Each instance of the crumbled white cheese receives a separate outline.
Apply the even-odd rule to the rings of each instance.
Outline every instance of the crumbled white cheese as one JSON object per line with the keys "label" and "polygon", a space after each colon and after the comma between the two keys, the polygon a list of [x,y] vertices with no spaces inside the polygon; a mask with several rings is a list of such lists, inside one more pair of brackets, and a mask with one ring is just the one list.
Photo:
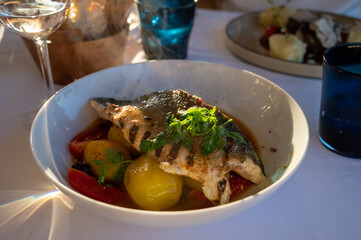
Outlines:
{"label": "crumbled white cheese", "polygon": [[290,34],[285,35],[283,34],[273,34],[269,39],[269,41],[270,55],[277,58],[298,62],[302,62],[305,54],[306,52],[307,44],[300,40],[297,36]]}
{"label": "crumbled white cheese", "polygon": [[310,24],[310,29],[314,31],[315,31],[317,37],[320,41],[322,45],[324,48],[328,48],[333,46],[340,42],[341,42],[341,29],[337,27],[335,23],[330,15],[322,15],[318,20],[314,21]]}

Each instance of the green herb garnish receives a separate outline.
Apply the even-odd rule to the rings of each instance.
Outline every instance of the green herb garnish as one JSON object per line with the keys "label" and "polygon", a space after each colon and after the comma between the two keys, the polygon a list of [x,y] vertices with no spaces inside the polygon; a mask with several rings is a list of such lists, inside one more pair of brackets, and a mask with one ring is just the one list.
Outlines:
{"label": "green herb garnish", "polygon": [[[289,38],[289,34],[285,25],[282,20],[282,19],[280,15],[276,10],[276,8],[273,0],[267,0],[268,2],[271,6],[273,13],[274,11],[273,17],[276,23],[280,26],[281,30],[281,32],[284,32],[286,36],[286,38]],[[286,2],[285,4],[280,6],[281,10],[282,9],[286,6],[286,4],[291,2],[291,0],[286,0]]]}
{"label": "green herb garnish", "polygon": [[241,143],[245,143],[243,136],[239,133],[230,131],[225,128],[225,125],[232,121],[232,118],[220,125],[215,113],[217,108],[209,109],[203,107],[193,108],[195,107],[184,110],[179,110],[176,115],[169,115],[165,120],[166,127],[165,131],[149,139],[141,141],[140,152],[147,152],[155,150],[167,144],[176,144],[181,143],[185,148],[190,148],[194,145],[191,137],[197,136],[202,137],[201,150],[202,155],[207,155],[213,152],[216,148],[222,150],[225,146],[227,142],[227,138],[230,138]]}
{"label": "green herb garnish", "polygon": [[114,148],[110,148],[105,150],[105,152],[106,160],[91,160],[94,162],[99,166],[100,166],[100,175],[98,179],[99,184],[105,184],[105,174],[106,168],[108,168],[110,163],[111,164],[117,166],[121,165],[120,166],[119,170],[114,174],[113,179],[115,181],[123,181],[123,177],[125,169],[130,162],[133,162],[130,160],[125,160],[125,159],[121,152]]}

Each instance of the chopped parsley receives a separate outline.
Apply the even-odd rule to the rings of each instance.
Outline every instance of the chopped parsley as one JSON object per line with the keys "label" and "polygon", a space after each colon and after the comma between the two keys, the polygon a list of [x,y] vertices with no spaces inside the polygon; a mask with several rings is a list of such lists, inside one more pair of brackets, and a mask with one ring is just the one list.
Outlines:
{"label": "chopped parsley", "polygon": [[232,121],[232,118],[220,125],[215,113],[217,108],[209,109],[202,107],[194,107],[186,110],[179,110],[176,115],[169,115],[165,120],[166,127],[165,131],[149,139],[142,140],[140,147],[141,152],[147,152],[155,150],[167,144],[176,144],[180,143],[187,148],[191,148],[193,145],[192,137],[198,136],[202,138],[201,145],[201,152],[204,156],[213,152],[216,148],[221,150],[226,146],[227,138],[230,138],[241,143],[245,143],[243,136],[239,133],[230,131],[225,128],[225,125]]}
{"label": "chopped parsley", "polygon": [[108,168],[110,164],[117,166],[119,166],[120,164],[119,170],[114,174],[113,179],[115,181],[123,181],[124,172],[127,166],[130,162],[133,162],[130,160],[125,160],[125,159],[121,152],[114,148],[110,148],[105,150],[105,152],[106,160],[91,160],[94,162],[100,167],[100,175],[98,179],[99,184],[101,184],[105,185],[105,172],[107,168]]}

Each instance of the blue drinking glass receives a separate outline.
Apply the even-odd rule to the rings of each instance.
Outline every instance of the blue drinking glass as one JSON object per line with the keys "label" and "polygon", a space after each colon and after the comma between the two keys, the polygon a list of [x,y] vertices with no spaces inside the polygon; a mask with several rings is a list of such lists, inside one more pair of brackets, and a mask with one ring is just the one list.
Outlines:
{"label": "blue drinking glass", "polygon": [[191,32],[193,26],[194,16],[196,8],[196,0],[136,0],[140,17],[142,42],[143,48],[149,59],[185,59],[187,56],[188,43]]}
{"label": "blue drinking glass", "polygon": [[324,145],[331,150],[337,153],[348,157],[361,158],[361,43],[349,43],[335,46],[326,50],[323,57],[323,66],[322,89],[319,125],[319,138]]}

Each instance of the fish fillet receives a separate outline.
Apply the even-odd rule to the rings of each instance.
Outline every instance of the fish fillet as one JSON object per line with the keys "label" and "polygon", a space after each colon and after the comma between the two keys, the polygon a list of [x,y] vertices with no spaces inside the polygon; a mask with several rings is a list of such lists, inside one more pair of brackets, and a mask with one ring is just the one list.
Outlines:
{"label": "fish fillet", "polygon": [[[201,137],[193,137],[193,147],[189,149],[180,144],[167,144],[160,148],[147,153],[159,159],[159,167],[166,172],[189,177],[202,183],[202,190],[206,197],[215,204],[224,204],[229,202],[231,192],[228,180],[226,176],[228,172],[232,170],[241,176],[257,184],[266,180],[263,164],[250,143],[244,136],[246,143],[240,143],[231,139],[227,140],[227,144],[223,150],[216,150],[210,154],[205,156],[201,155],[200,145]],[[191,107],[200,107],[213,108],[213,106],[207,104],[200,98],[182,90],[166,90],[155,92],[132,101],[124,101],[106,98],[95,98],[90,100],[91,105],[102,119],[108,120],[122,129],[125,138],[135,150],[140,150],[141,141],[157,135],[161,132],[165,130],[165,119],[170,114],[175,114],[181,109],[187,109]],[[239,132],[243,135],[232,121],[225,126],[230,131]],[[229,118],[217,109],[217,114],[223,122],[227,121]]]}

